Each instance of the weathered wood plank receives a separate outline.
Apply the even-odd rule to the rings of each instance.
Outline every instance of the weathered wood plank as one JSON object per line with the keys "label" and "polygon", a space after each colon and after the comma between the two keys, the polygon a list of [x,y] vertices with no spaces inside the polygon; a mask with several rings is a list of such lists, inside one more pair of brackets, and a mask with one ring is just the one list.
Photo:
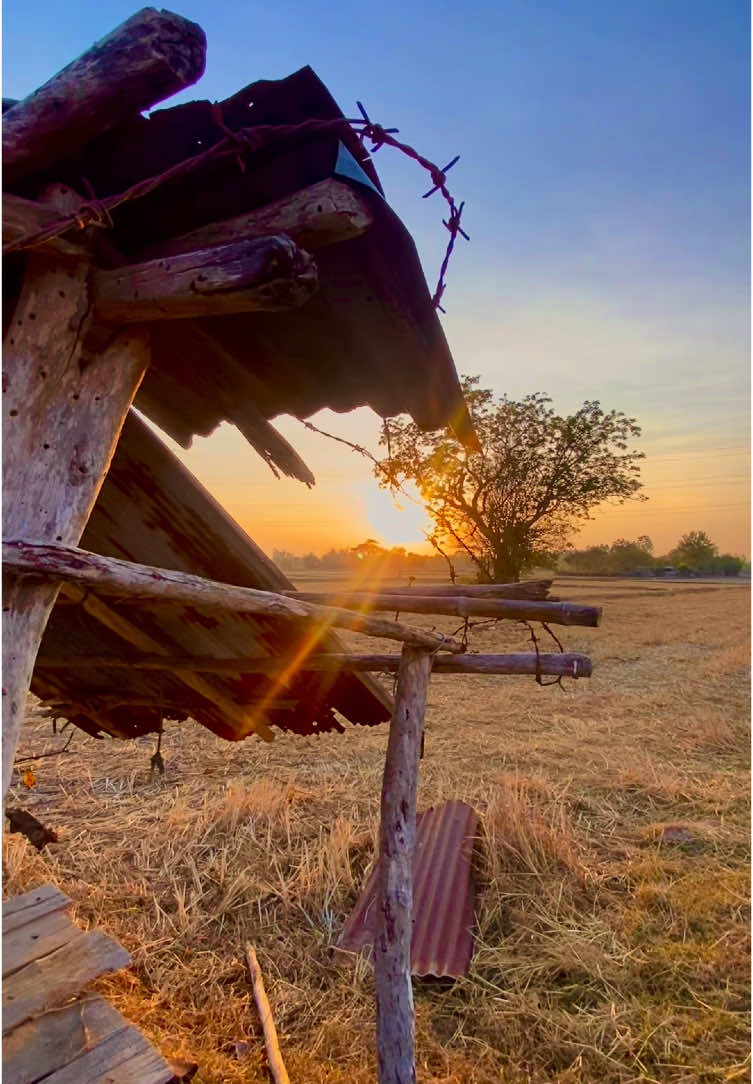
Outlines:
{"label": "weathered wood plank", "polygon": [[3,934],[12,930],[47,913],[57,910],[71,908],[74,902],[52,883],[46,883],[38,888],[3,902],[2,909],[2,930]]}
{"label": "weathered wood plank", "polygon": [[115,324],[138,323],[155,320],[211,316],[251,311],[276,311],[300,306],[311,297],[317,286],[317,271],[313,259],[284,235],[242,241],[94,273],[93,279],[94,299],[98,315]]}
{"label": "weathered wood plank", "polygon": [[2,974],[3,978],[19,970],[34,960],[42,958],[66,944],[79,935],[82,931],[73,922],[65,910],[56,910],[39,916],[35,919],[7,932],[3,931],[2,944]]}
{"label": "weathered wood plank", "polygon": [[[399,655],[331,653],[310,655],[296,665],[294,658],[286,661],[276,657],[233,657],[144,655],[139,657],[95,656],[38,657],[36,666],[41,669],[69,670],[97,668],[145,670],[192,670],[205,673],[228,674],[254,673],[273,675],[289,668],[291,673],[332,671],[377,672],[396,673],[400,663]],[[532,653],[439,655],[434,659],[433,674],[533,675],[585,678],[592,676],[592,664],[589,657],[580,653],[543,653],[538,655]]]}
{"label": "weathered wood plank", "polygon": [[120,1084],[169,1084],[174,1074],[168,1063],[146,1037],[135,1026],[129,1026],[110,1035],[84,1054],[45,1078],[45,1084],[103,1084],[110,1081]]}
{"label": "weathered wood plank", "polygon": [[141,598],[150,603],[159,598],[202,608],[267,615],[274,617],[303,619],[312,622],[317,636],[334,626],[432,649],[459,653],[464,647],[459,641],[425,630],[335,607],[315,606],[271,592],[223,584],[197,576],[108,557],[58,543],[40,544],[18,540],[3,541],[3,566],[10,571],[66,581],[93,589],[102,594]]}
{"label": "weathered wood plank", "polygon": [[6,1034],[30,1018],[57,1006],[80,993],[92,980],[105,973],[120,970],[131,962],[128,953],[116,942],[102,931],[95,929],[79,935],[48,956],[34,961],[3,981],[3,993],[2,1034]]}
{"label": "weathered wood plank", "polygon": [[376,919],[374,945],[378,1068],[380,1084],[415,1084],[414,1015],[410,957],[413,897],[412,862],[415,846],[418,769],[426,701],[433,659],[428,652],[406,645],[403,649],[385,762],[381,799],[379,842],[379,873],[376,898]]}
{"label": "weathered wood plank", "polygon": [[135,14],[24,100],[13,106],[3,115],[3,159],[4,183],[9,184],[24,174],[51,164],[58,158],[66,156],[92,138],[196,81],[204,71],[206,47],[205,33],[198,25],[170,12],[146,8]]}
{"label": "weathered wood plank", "polygon": [[275,201],[230,219],[210,223],[183,235],[150,247],[141,254],[142,259],[154,259],[190,252],[247,238],[285,233],[298,245],[307,250],[313,250],[360,235],[373,224],[374,216],[367,200],[348,184],[333,178],[328,178]]}
{"label": "weathered wood plank", "polygon": [[[89,263],[85,260],[68,260],[65,265],[44,254],[28,256],[23,287],[4,342],[3,391],[3,530],[6,537],[25,537],[74,544],[78,542],[110,462],[123,421],[149,360],[148,333],[141,328],[117,334],[100,354],[81,363],[91,312],[88,287]],[[3,796],[7,791],[36,653],[58,590],[54,584],[10,579],[3,587]],[[64,186],[55,186],[46,198],[61,210],[77,206],[81,199]]]}
{"label": "weathered wood plank", "polygon": [[27,1084],[41,1079],[69,1064],[111,1035],[128,1027],[128,1023],[118,1011],[99,995],[88,993],[67,1006],[56,1008],[22,1024],[4,1037],[2,1053],[2,1075],[4,1084]]}

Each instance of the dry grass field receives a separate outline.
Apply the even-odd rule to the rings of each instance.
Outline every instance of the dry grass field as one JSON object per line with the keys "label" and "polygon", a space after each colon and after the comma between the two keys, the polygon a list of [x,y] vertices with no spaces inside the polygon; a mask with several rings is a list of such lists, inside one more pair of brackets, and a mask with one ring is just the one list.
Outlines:
{"label": "dry grass field", "polygon": [[[502,1082],[711,1082],[749,1079],[747,1014],[749,998],[749,590],[742,584],[571,580],[554,585],[558,596],[605,606],[601,629],[563,629],[565,648],[590,652],[596,668],[592,680],[543,689],[527,678],[434,677],[431,688],[418,808],[452,796],[472,802],[484,816],[485,850],[477,914],[477,945],[469,977],[455,984],[418,982],[416,991],[418,1077],[422,1084],[496,1084]],[[11,895],[51,878],[76,901],[76,919],[110,929],[132,954],[133,968],[99,987],[164,1050],[200,1062],[198,1081],[217,1084],[268,1080],[260,1032],[243,962],[244,941],[255,942],[291,1079],[296,1084],[356,1084],[375,1080],[373,981],[369,966],[332,950],[371,861],[387,727],[308,739],[279,736],[273,745],[224,743],[190,723],[165,729],[165,779],[149,781],[151,742],[97,742],[76,733],[69,753],[36,762],[36,787],[28,792],[18,776],[9,804],[24,806],[57,831],[61,840],[39,854],[18,834],[4,838],[5,895]],[[501,624],[473,635],[474,650],[526,650],[527,633],[519,626]],[[63,744],[32,714],[19,753],[39,753]]]}

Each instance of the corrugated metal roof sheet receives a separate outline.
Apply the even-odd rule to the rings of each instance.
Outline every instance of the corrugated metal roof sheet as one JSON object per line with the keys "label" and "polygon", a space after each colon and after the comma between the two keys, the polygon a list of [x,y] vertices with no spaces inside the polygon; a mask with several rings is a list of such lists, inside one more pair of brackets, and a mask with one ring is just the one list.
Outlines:
{"label": "corrugated metal roof sheet", "polygon": [[[194,434],[208,434],[224,419],[240,424],[245,400],[268,419],[284,412],[304,418],[325,407],[344,412],[367,404],[383,417],[408,412],[427,430],[450,425],[462,440],[475,440],[453,361],[411,237],[384,197],[371,159],[324,84],[308,66],[284,79],[254,82],[218,105],[199,100],[134,118],[93,141],[67,162],[57,162],[51,178],[78,186],[83,175],[102,199],[171,167],[225,138],[217,122],[218,107],[225,127],[234,130],[319,119],[343,122],[336,130],[309,132],[242,154],[243,171],[234,156],[213,160],[183,179],[168,183],[116,210],[112,241],[128,260],[137,260],[154,246],[205,225],[246,213],[334,176],[344,145],[375,189],[350,181],[373,210],[374,222],[363,235],[315,251],[319,288],[309,301],[293,312],[258,312],[189,321],[166,321],[153,326],[152,360],[137,397],[137,406],[186,447]],[[25,178],[18,194],[36,195],[47,176]],[[198,324],[216,349],[191,334]]]}
{"label": "corrugated metal roof sheet", "polygon": [[[224,700],[238,706],[240,716],[251,715],[257,705],[272,694],[277,707],[269,706],[262,715],[266,723],[303,735],[342,728],[332,713],[333,709],[352,722],[374,725],[390,718],[391,698],[371,676],[349,673],[295,674],[283,685],[261,674],[202,675],[209,697],[187,686],[174,671],[145,672],[99,666],[66,670],[44,668],[43,659],[110,655],[127,658],[135,643],[104,624],[83,606],[59,601],[47,624],[32,682],[32,691],[44,701],[60,703],[59,716],[70,718],[90,734],[100,730],[126,738],[158,729],[163,715],[169,718],[191,717],[221,736],[232,740],[243,736],[238,721],[221,708]],[[136,414],[131,411],[81,544],[84,548],[106,555],[204,576],[232,584],[269,590],[285,590],[293,585]],[[342,643],[331,632],[312,645],[309,623],[228,613],[203,613],[192,607],[165,603],[137,604],[102,599],[121,628],[150,636],[166,654],[194,656],[272,656],[286,659],[313,651],[343,651]]]}
{"label": "corrugated metal roof sheet", "polygon": [[[458,978],[467,972],[473,952],[474,888],[471,872],[472,857],[478,834],[479,818],[477,812],[465,802],[452,800],[424,812],[417,818],[417,835],[413,866],[413,930],[411,948],[411,970],[414,975]],[[373,946],[376,906],[377,866],[375,865],[356,905],[345,925],[336,946],[345,951],[360,952]]]}

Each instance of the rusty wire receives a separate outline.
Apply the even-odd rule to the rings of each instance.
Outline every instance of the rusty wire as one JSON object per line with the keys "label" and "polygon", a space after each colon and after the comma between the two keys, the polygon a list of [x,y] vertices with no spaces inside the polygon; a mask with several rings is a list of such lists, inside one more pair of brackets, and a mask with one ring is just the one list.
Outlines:
{"label": "rusty wire", "polygon": [[448,206],[448,218],[442,222],[450,235],[431,305],[443,312],[441,301],[446,286],[445,278],[457,236],[470,240],[460,223],[465,203],[457,204],[447,187],[445,174],[460,160],[458,155],[442,168],[420,154],[412,147],[394,138],[397,128],[385,128],[371,121],[362,103],[357,102],[362,118],[310,119],[296,124],[262,125],[234,130],[226,127],[219,105],[213,106],[213,118],[222,136],[217,143],[199,154],[183,160],[159,174],[143,179],[121,192],[101,199],[97,199],[89,182],[83,179],[89,197],[75,212],[57,219],[44,228],[3,245],[3,255],[35,247],[75,229],[81,230],[90,227],[113,228],[111,212],[121,205],[144,197],[163,185],[188,175],[214,159],[235,155],[241,171],[245,171],[244,153],[252,153],[278,141],[283,142],[289,138],[338,131],[346,123],[354,129],[362,145],[368,140],[372,143],[369,153],[373,154],[386,144],[414,160],[429,173],[433,187],[422,196],[426,199],[439,190]]}

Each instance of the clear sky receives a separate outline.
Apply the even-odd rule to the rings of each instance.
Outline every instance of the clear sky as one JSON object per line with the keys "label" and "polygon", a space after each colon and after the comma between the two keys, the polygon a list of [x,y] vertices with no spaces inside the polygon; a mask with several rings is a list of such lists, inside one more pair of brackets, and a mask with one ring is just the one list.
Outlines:
{"label": "clear sky", "polygon": [[[402,137],[440,164],[462,154],[450,177],[454,191],[467,202],[465,223],[473,241],[459,249],[450,269],[443,322],[460,373],[479,373],[485,385],[513,396],[544,390],[564,412],[591,398],[636,416],[644,429],[646,504],[604,509],[578,539],[579,545],[648,533],[664,552],[688,529],[705,529],[724,550],[749,554],[749,282],[750,48],[749,5],[743,0],[497,0],[462,4],[406,0],[355,6],[340,0],[323,5],[285,0],[263,5],[174,0],[170,7],[204,26],[208,40],[208,70],[197,87],[174,100],[224,97],[257,78],[281,78],[307,62],[316,70],[348,116],[360,98],[376,121],[400,127]],[[400,518],[358,457],[284,419],[280,427],[308,460],[319,482],[312,492],[289,480],[276,482],[235,431],[225,427],[182,457],[262,546],[298,550],[356,543],[371,535],[391,544],[418,544],[418,515],[408,511]],[[22,97],[137,9],[131,2],[7,0],[4,6],[4,95]],[[375,158],[388,198],[414,235],[432,288],[446,239],[439,201],[419,199],[426,182],[419,169],[385,148]],[[377,422],[369,411],[347,416],[323,415],[318,424],[376,447]]]}

